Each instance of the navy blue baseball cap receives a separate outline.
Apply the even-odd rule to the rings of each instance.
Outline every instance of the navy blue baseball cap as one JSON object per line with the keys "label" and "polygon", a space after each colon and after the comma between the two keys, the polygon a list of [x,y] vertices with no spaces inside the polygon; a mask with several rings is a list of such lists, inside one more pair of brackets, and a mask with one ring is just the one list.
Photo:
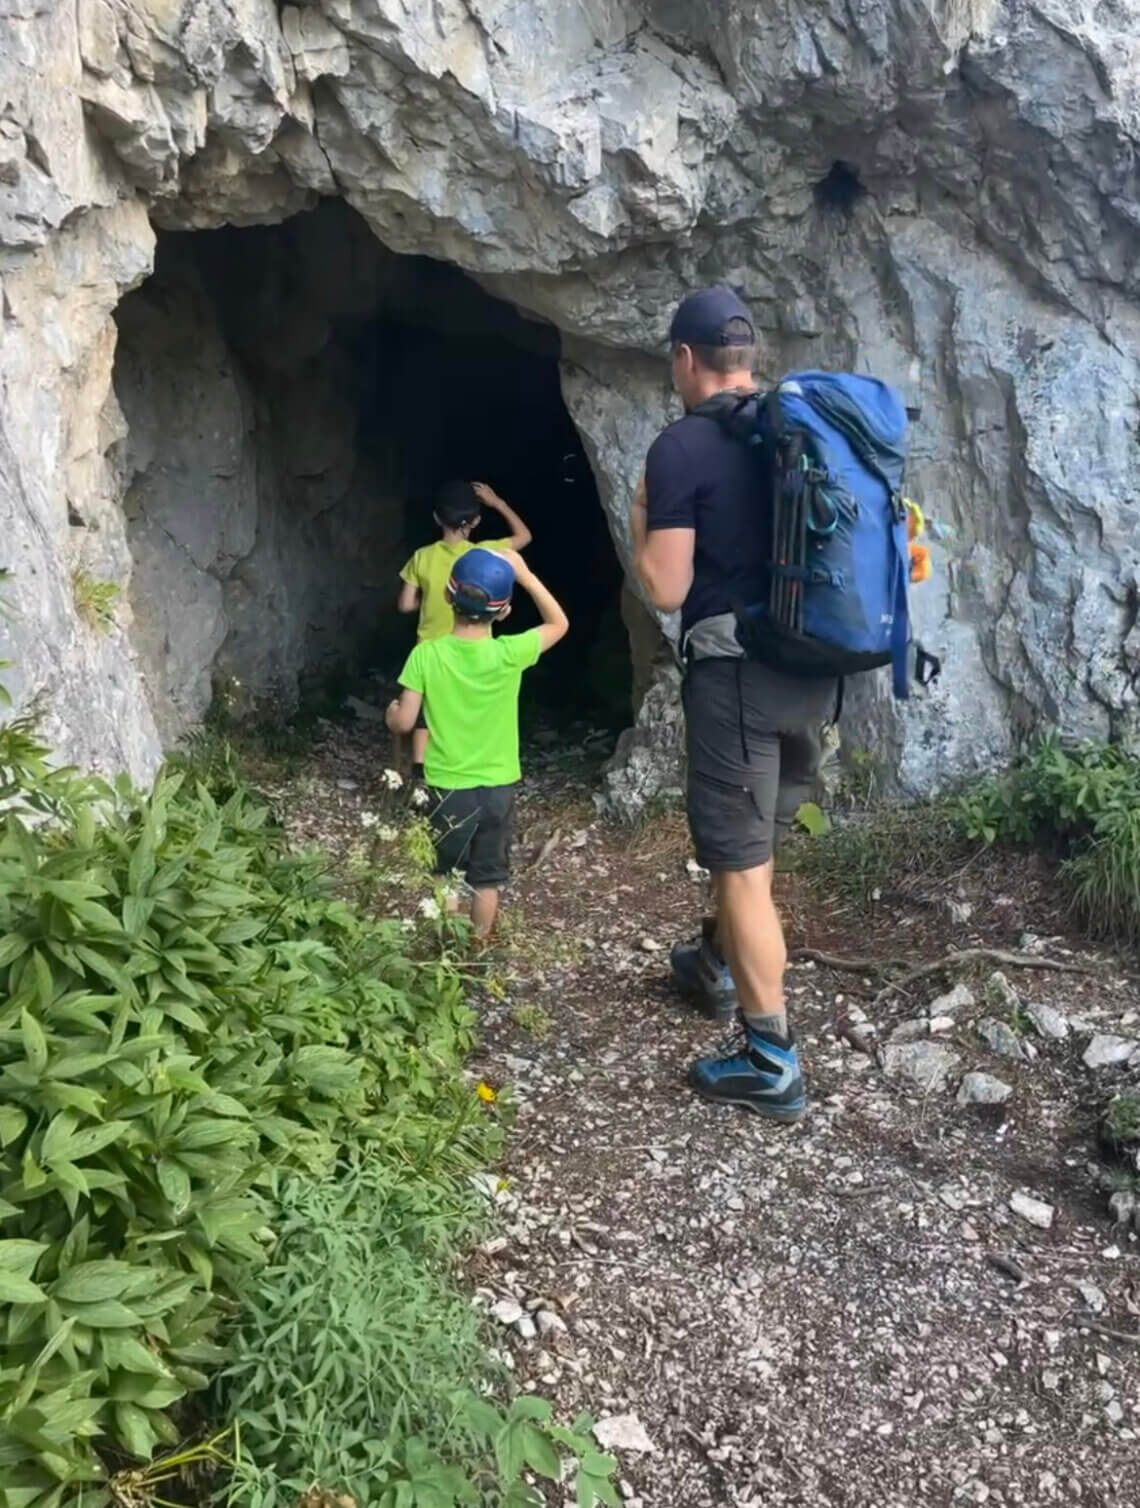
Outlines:
{"label": "navy blue baseball cap", "polygon": [[[716,286],[695,291],[687,296],[677,308],[669,330],[669,345],[710,346],[752,346],[755,342],[755,332],[750,312],[733,290],[725,286]],[[746,328],[733,330],[728,328],[732,321],[743,321]]]}
{"label": "navy blue baseball cap", "polygon": [[511,563],[501,555],[488,549],[476,547],[463,553],[454,564],[448,585],[448,593],[454,609],[464,616],[473,618],[494,616],[510,603],[515,581],[515,574]]}

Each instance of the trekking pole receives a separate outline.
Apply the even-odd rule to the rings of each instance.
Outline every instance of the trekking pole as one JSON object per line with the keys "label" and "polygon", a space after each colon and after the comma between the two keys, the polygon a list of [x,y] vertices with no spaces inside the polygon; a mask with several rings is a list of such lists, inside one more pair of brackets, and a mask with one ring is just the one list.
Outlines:
{"label": "trekking pole", "polygon": [[[795,511],[797,503],[798,488],[793,478],[787,498],[787,504],[784,511],[781,561],[786,573],[792,563],[791,554]],[[790,629],[793,625],[793,601],[794,583],[792,578],[786,574],[783,579],[782,621],[784,626]]]}
{"label": "trekking pole", "polygon": [[777,554],[777,562],[779,569],[777,593],[777,621],[780,626],[787,626],[787,597],[788,579],[784,571],[787,564],[788,516],[790,509],[790,502],[787,483],[787,474],[785,471],[780,490],[779,531]]}
{"label": "trekking pole", "polygon": [[[807,564],[807,519],[810,496],[808,483],[801,490],[800,503],[798,513],[797,565],[806,573]],[[802,634],[804,630],[804,599],[806,588],[806,574],[799,581],[798,587],[796,625],[797,632]]]}
{"label": "trekking pole", "polygon": [[772,567],[769,586],[769,615],[772,623],[778,623],[780,578],[778,572],[780,557],[779,541],[780,533],[779,522],[782,509],[783,472],[780,462],[778,446],[774,452],[772,464],[772,476],[771,557]]}

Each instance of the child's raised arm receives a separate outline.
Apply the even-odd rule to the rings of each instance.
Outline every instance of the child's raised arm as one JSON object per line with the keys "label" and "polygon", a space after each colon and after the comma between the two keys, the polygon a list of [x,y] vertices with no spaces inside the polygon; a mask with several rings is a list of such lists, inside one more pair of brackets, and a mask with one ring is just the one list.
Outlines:
{"label": "child's raised arm", "polygon": [[504,519],[511,531],[509,538],[505,542],[507,547],[517,552],[531,543],[533,536],[531,531],[521,518],[488,484],[481,482],[473,482],[472,487],[480,502],[498,512]]}
{"label": "child's raised arm", "polygon": [[523,587],[534,602],[543,620],[537,631],[540,636],[543,652],[549,650],[563,638],[569,629],[569,621],[565,612],[551,593],[532,572],[516,550],[503,550],[502,554],[511,563],[518,584]]}

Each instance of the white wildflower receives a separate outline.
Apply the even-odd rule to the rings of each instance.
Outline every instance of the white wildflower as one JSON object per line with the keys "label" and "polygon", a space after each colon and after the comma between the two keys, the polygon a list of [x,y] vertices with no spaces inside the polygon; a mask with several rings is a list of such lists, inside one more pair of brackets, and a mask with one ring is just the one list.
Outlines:
{"label": "white wildflower", "polygon": [[366,829],[371,829],[376,827],[379,821],[378,815],[375,812],[363,811],[360,816],[361,825]]}
{"label": "white wildflower", "polygon": [[386,787],[391,791],[399,790],[403,784],[403,780],[399,772],[391,768],[385,768],[382,772],[381,778]]}
{"label": "white wildflower", "polygon": [[433,897],[425,897],[420,901],[418,909],[421,915],[428,920],[438,920],[440,916],[440,908],[437,900]]}
{"label": "white wildflower", "polygon": [[428,805],[430,799],[427,790],[422,787],[418,787],[413,793],[411,800],[411,804],[417,808],[422,808]]}
{"label": "white wildflower", "polygon": [[377,827],[376,833],[376,837],[379,842],[394,842],[398,835],[398,831],[395,827],[388,825]]}

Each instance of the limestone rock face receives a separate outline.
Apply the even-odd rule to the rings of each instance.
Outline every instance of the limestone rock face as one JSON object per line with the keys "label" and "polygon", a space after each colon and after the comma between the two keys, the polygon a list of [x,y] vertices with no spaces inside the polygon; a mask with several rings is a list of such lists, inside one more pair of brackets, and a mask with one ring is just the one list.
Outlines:
{"label": "limestone rock face", "polygon": [[[292,675],[372,605],[357,581],[352,602],[327,608],[354,536],[353,485],[337,416],[343,377],[328,367],[298,396],[305,330],[284,331],[298,360],[275,375],[271,413],[249,383],[248,358],[184,282],[161,332],[125,311],[119,396],[111,385],[116,303],[150,271],[154,226],[185,230],[275,224],[331,195],[348,201],[387,248],[457,262],[493,293],[555,324],[563,335],[565,397],[586,442],[619,551],[627,558],[626,509],[649,439],[672,412],[661,347],[672,305],[689,285],[726,279],[748,299],[762,332],[762,376],[811,365],[875,371],[920,407],[909,482],[935,519],[936,578],[915,594],[919,633],[947,664],[940,687],[898,709],[874,679],[854,688],[847,742],[873,749],[904,787],[920,791],[1004,757],[1018,732],[1042,724],[1140,743],[1140,487],[1137,468],[1140,378],[1140,217],[1137,169],[1140,15],[1138,0],[780,0],[776,5],[727,0],[327,0],[305,7],[247,0],[0,0],[0,520],[19,616],[0,627],[22,699],[42,692],[54,735],[70,758],[147,774],[167,741],[199,716],[218,672],[263,687]],[[125,588],[111,631],[94,631],[74,610],[76,569]],[[643,699],[641,724],[660,715],[665,692]],[[215,464],[204,488],[196,425]],[[328,245],[327,289],[344,282]],[[321,420],[288,425],[289,405]],[[299,453],[282,461],[278,442],[286,432]]]}

